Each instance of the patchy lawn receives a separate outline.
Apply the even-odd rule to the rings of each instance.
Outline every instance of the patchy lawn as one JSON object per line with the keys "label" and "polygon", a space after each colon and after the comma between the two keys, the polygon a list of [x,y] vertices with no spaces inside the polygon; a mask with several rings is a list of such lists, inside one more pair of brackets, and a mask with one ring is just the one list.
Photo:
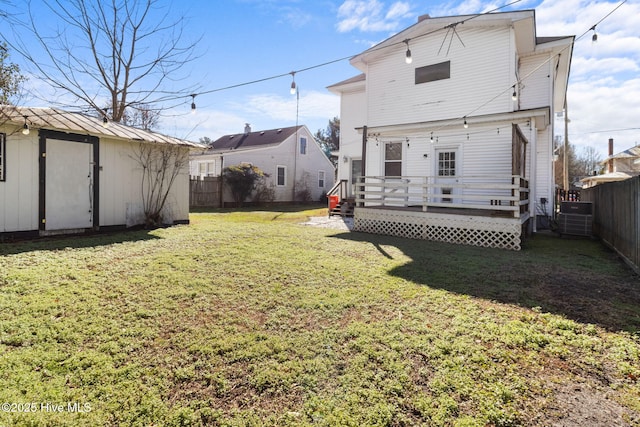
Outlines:
{"label": "patchy lawn", "polygon": [[164,425],[283,426],[459,426],[640,425],[640,286],[638,277],[597,241],[536,236],[519,252],[468,247],[347,232],[299,225],[310,215],[321,215],[327,210],[196,213],[190,225],[158,230],[0,245],[0,404],[0,426]]}

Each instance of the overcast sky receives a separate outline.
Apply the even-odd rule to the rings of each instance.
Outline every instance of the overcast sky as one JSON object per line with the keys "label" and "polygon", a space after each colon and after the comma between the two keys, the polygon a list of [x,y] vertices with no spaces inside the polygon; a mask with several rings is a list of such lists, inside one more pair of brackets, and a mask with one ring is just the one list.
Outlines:
{"label": "overcast sky", "polygon": [[[175,15],[184,15],[188,20],[188,38],[202,37],[199,47],[200,59],[189,64],[185,74],[189,84],[197,87],[197,114],[189,114],[191,99],[186,93],[183,102],[163,116],[160,132],[196,141],[202,137],[217,138],[225,134],[243,132],[245,122],[258,130],[290,126],[296,123],[305,124],[314,132],[326,126],[330,118],[339,115],[339,99],[326,90],[327,86],[358,74],[347,59],[415,23],[418,16],[428,13],[433,17],[486,12],[511,2],[490,0],[443,1],[325,0],[312,1],[294,0],[192,0],[179,2],[166,0],[166,5]],[[584,35],[575,43],[568,94],[569,141],[579,149],[590,146],[603,156],[607,156],[607,142],[610,137],[615,138],[615,151],[618,152],[640,143],[640,0],[628,0],[611,14],[622,1],[548,0],[522,0],[500,10],[536,9],[537,36]],[[296,73],[295,79],[300,89],[299,105],[289,92],[291,77],[288,72],[311,68],[311,70]],[[285,74],[284,76],[226,90],[218,89]],[[593,45],[591,27],[606,17],[597,27],[598,41]],[[34,91],[38,83],[31,81]],[[40,0],[31,0],[35,7]]]}

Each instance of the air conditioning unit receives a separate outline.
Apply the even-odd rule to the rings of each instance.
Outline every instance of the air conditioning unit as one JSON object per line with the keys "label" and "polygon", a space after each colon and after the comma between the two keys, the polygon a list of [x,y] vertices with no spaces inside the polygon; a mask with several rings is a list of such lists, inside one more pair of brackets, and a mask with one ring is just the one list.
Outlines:
{"label": "air conditioning unit", "polygon": [[562,235],[592,236],[592,214],[593,210],[591,202],[561,202],[560,214],[558,216],[558,232]]}

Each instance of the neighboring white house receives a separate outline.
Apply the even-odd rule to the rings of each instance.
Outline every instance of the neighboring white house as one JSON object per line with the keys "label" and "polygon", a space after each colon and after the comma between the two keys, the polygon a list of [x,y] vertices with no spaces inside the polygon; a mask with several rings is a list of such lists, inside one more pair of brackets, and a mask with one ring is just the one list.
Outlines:
{"label": "neighboring white house", "polygon": [[[274,202],[310,201],[319,201],[334,186],[335,168],[305,125],[259,131],[252,131],[247,124],[244,133],[223,136],[212,143],[212,148],[198,153],[192,153],[190,163],[190,173],[192,177],[221,176],[224,167],[246,163],[255,165],[268,175],[264,184],[273,190]],[[224,202],[234,202],[229,192],[224,191]]]}
{"label": "neighboring white house", "polygon": [[345,184],[341,192],[343,198],[356,204],[354,218],[355,230],[479,245],[520,249],[522,229],[535,231],[534,215],[550,215],[554,191],[553,160],[554,113],[564,108],[574,36],[537,37],[534,9],[510,12],[435,18],[421,16],[416,24],[352,58],[350,63],[363,74],[330,86],[328,90],[341,96],[341,125],[338,179]]}
{"label": "neighboring white house", "polygon": [[597,175],[590,176],[582,179],[583,188],[588,188],[603,183],[621,181],[640,175],[640,146],[635,146],[616,154],[613,154],[613,139],[609,139],[609,156],[600,163],[604,166],[605,173]]}
{"label": "neighboring white house", "polygon": [[[102,119],[56,109],[1,106],[0,111],[0,234],[42,235],[105,229],[137,225],[145,222],[142,191],[142,167],[134,159],[137,149],[151,144],[170,145],[186,155],[191,148],[200,146],[194,143],[114,123],[103,123]],[[163,222],[170,224],[189,222],[189,184],[188,167],[186,163],[174,181],[163,212]]]}

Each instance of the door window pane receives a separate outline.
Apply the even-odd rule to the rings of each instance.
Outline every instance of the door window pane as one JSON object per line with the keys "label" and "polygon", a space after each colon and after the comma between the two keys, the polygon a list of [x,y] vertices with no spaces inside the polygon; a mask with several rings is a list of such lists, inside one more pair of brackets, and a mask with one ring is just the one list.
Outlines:
{"label": "door window pane", "polygon": [[438,152],[438,176],[456,176],[456,152]]}

